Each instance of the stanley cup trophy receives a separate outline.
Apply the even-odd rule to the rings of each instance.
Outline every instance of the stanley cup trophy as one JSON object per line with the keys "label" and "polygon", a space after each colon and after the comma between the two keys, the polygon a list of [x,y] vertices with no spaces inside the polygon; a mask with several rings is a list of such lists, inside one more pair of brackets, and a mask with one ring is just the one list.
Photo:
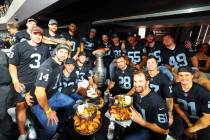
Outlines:
{"label": "stanley cup trophy", "polygon": [[95,83],[99,84],[98,85],[98,87],[102,87],[105,83],[106,79],[106,73],[107,71],[105,67],[104,68],[103,57],[105,54],[106,53],[99,51],[101,52],[96,52],[95,55],[97,59],[96,60],[96,65],[93,70],[94,75],[94,79]]}

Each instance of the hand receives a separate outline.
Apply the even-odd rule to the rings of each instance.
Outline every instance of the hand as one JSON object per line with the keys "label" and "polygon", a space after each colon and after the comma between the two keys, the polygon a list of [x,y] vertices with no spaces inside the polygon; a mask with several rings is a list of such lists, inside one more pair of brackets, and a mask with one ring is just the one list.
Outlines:
{"label": "hand", "polygon": [[51,123],[53,126],[53,124],[57,125],[58,123],[58,118],[55,111],[52,110],[52,111],[47,114],[48,121],[47,125],[48,127]]}
{"label": "hand", "polygon": [[192,47],[192,43],[188,40],[184,42],[185,44],[184,48],[185,47],[187,49],[193,48]]}
{"label": "hand", "polygon": [[71,41],[67,40],[66,43],[66,45],[70,47],[74,45],[73,44]]}
{"label": "hand", "polygon": [[14,87],[16,91],[16,92],[20,93],[24,91],[25,89],[25,88],[24,84],[23,84],[19,82],[15,83],[14,82]]}
{"label": "hand", "polygon": [[191,128],[187,128],[185,131],[186,136],[190,139],[195,140],[197,140],[197,136],[196,132],[192,132]]}
{"label": "hand", "polygon": [[130,107],[131,113],[130,117],[132,121],[133,121],[141,125],[142,126],[146,125],[145,124],[145,121],[140,113],[136,111],[133,107]]}
{"label": "hand", "polygon": [[33,98],[30,94],[26,94],[25,99],[28,106],[32,106],[34,101],[33,102]]}

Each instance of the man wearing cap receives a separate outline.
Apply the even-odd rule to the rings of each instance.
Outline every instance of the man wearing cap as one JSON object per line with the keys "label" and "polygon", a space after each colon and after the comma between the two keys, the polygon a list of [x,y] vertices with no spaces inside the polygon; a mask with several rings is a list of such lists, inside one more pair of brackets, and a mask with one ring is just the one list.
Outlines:
{"label": "man wearing cap", "polygon": [[20,31],[16,34],[16,42],[21,42],[25,40],[30,40],[30,35],[33,27],[37,26],[37,21],[35,19],[31,18],[30,18],[28,19],[27,20],[27,24],[26,22],[27,29]]}
{"label": "man wearing cap", "polygon": [[183,140],[188,138],[193,139],[193,138],[201,140],[209,140],[210,134],[210,126],[209,128],[210,122],[210,94],[208,90],[203,87],[193,82],[193,72],[191,68],[187,66],[183,66],[178,68],[178,76],[180,80],[180,83],[176,84],[173,88],[173,94],[175,103],[174,104],[174,108],[177,114],[174,121],[174,126],[173,124],[172,131],[174,128],[174,133],[177,138],[179,139],[183,139]]}
{"label": "man wearing cap", "polygon": [[[62,127],[65,121],[72,111],[74,102],[74,100],[66,95],[58,91],[58,84],[61,77],[61,74],[63,70],[63,64],[67,58],[70,50],[68,46],[62,44],[58,44],[56,48],[56,55],[53,57],[48,58],[39,68],[35,84],[33,90],[31,91],[31,95],[32,95],[34,100],[33,104],[29,100],[29,103],[33,106],[31,107],[32,113],[34,113],[38,120],[41,124],[43,128],[43,129],[40,134],[40,140],[46,140],[53,136],[58,128]],[[58,108],[63,108],[65,109],[65,113],[60,121],[58,119],[56,112]]]}
{"label": "man wearing cap", "polygon": [[81,38],[81,45],[83,46],[84,50],[84,51],[87,55],[88,61],[91,63],[93,63],[94,57],[92,53],[98,46],[99,41],[98,40],[96,37],[96,29],[92,28],[91,28],[88,34],[88,35],[85,36]]}
{"label": "man wearing cap", "polygon": [[58,91],[63,93],[73,98],[75,101],[79,99],[82,99],[82,95],[81,97],[77,92],[78,92],[78,80],[77,78],[75,66],[76,66],[76,61],[74,59],[70,58],[69,58],[65,61],[63,73],[61,74],[61,78],[60,78]]}
{"label": "man wearing cap", "polygon": [[16,96],[16,100],[17,104],[16,105],[17,117],[17,121],[20,134],[20,136],[26,136],[25,128],[26,114],[26,108],[24,98],[22,94],[25,92],[29,92],[36,79],[37,71],[40,66],[48,57],[49,56],[48,49],[45,45],[41,44],[40,45],[42,38],[43,34],[43,30],[39,27],[37,26],[32,28],[30,36],[31,39],[29,41],[25,41],[18,43],[13,47],[9,56],[9,70],[14,88],[14,96]]}
{"label": "man wearing cap", "polygon": [[139,42],[138,43],[137,35],[134,33],[130,33],[128,37],[128,41],[129,45],[126,48],[126,53],[128,57],[135,66],[137,69],[144,68],[142,67],[146,64],[147,56],[146,50],[143,45]]}

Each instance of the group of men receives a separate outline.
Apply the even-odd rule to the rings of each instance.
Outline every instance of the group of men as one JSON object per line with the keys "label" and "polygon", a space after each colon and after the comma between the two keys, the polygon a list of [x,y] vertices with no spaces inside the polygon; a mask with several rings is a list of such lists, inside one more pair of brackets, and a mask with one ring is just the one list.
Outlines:
{"label": "group of men", "polygon": [[[14,43],[11,51],[9,55],[9,71],[12,81],[11,87],[13,92],[17,115],[17,123],[20,136],[18,139],[23,140],[30,137],[26,131],[25,126],[28,122],[26,111],[28,109],[35,115],[42,127],[39,138],[44,140],[54,138],[61,132],[66,121],[73,111],[73,106],[78,99],[83,99],[86,95],[81,90],[91,88],[98,88],[93,77],[94,55],[99,51],[105,54],[103,58],[106,68],[109,69],[107,79],[111,79],[105,91],[113,95],[125,94],[133,97],[133,107],[130,108],[131,112],[130,118],[133,122],[130,127],[126,130],[122,139],[137,140],[141,139],[146,140],[166,139],[167,134],[171,134],[177,139],[185,140],[190,139],[207,140],[210,133],[210,96],[209,91],[200,85],[193,82],[193,73],[192,66],[197,67],[197,63],[193,53],[188,49],[190,45],[189,41],[186,45],[178,46],[171,35],[167,34],[163,37],[163,42],[159,43],[155,41],[155,36],[153,32],[147,32],[146,37],[146,43],[144,46],[138,39],[137,35],[132,33],[128,35],[127,41],[120,41],[120,37],[116,34],[111,35],[111,41],[108,34],[103,34],[100,42],[96,37],[96,30],[92,28],[87,35],[79,39],[76,34],[77,27],[75,23],[69,23],[68,27],[68,31],[61,34],[57,33],[58,22],[52,18],[48,24],[49,29],[45,31],[37,25],[36,19],[28,19],[26,25],[28,29],[14,33]],[[172,74],[169,72],[173,68],[178,68],[179,83],[174,83]],[[57,116],[56,111],[61,108],[66,112],[60,117]],[[8,31],[11,31],[11,27],[8,23]]]}

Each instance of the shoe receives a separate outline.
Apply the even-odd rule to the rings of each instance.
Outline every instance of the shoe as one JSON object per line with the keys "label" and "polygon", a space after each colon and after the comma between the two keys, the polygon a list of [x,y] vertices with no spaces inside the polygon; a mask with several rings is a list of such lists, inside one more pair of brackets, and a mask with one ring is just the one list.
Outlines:
{"label": "shoe", "polygon": [[60,133],[58,132],[56,132],[54,136],[52,136],[51,140],[58,140],[60,136]]}
{"label": "shoe", "polygon": [[37,134],[35,128],[34,129],[33,125],[30,125],[27,131],[28,139],[32,140],[37,139]]}
{"label": "shoe", "polygon": [[27,135],[25,134],[21,135],[18,137],[18,140],[27,140]]}
{"label": "shoe", "polygon": [[13,122],[16,123],[16,108],[14,106],[13,108],[9,108],[7,111],[8,113],[11,117]]}

